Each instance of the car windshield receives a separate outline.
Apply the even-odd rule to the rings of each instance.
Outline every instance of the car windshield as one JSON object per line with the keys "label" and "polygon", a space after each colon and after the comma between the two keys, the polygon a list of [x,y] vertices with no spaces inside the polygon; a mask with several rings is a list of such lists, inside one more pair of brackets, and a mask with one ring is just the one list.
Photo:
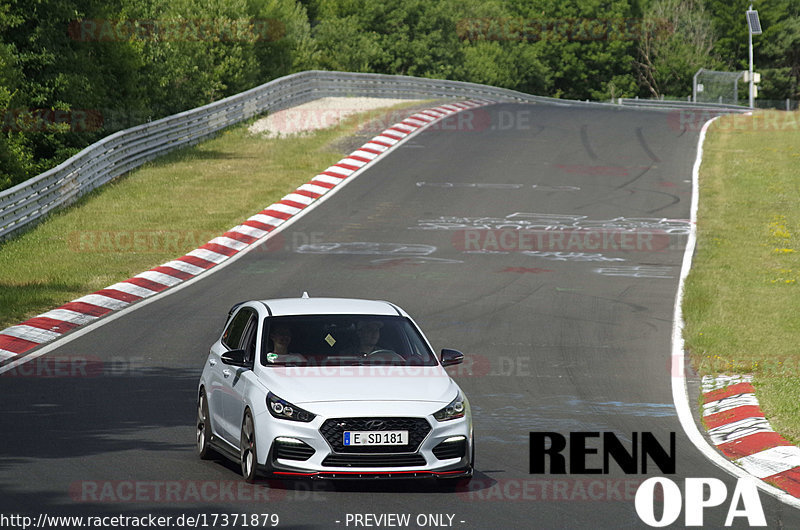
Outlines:
{"label": "car windshield", "polygon": [[438,364],[436,358],[415,326],[406,318],[397,316],[350,315],[306,315],[300,316],[269,317],[265,319],[260,360],[264,366],[289,365],[361,365],[383,364],[417,366],[434,366]]}

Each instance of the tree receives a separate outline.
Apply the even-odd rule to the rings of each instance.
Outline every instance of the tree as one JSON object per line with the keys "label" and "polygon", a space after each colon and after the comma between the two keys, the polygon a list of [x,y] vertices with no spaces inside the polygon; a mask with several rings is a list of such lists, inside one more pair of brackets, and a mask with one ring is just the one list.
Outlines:
{"label": "tree", "polygon": [[586,0],[579,2],[565,2],[561,0],[535,0],[525,4],[515,4],[513,15],[521,17],[525,26],[523,32],[527,40],[536,52],[544,66],[545,94],[563,98],[604,100],[610,97],[622,97],[635,95],[639,90],[632,70],[635,51],[635,43],[639,36],[637,8],[626,0]]}
{"label": "tree", "polygon": [[643,20],[644,31],[638,43],[637,72],[639,81],[648,94],[656,98],[665,95],[681,96],[691,92],[693,75],[701,68],[713,69],[719,63],[710,56],[714,43],[714,38],[711,19],[706,11],[702,0],[655,0],[646,8]]}
{"label": "tree", "polygon": [[386,73],[441,78],[452,78],[461,62],[460,45],[456,30],[456,20],[448,2],[431,2],[424,0],[388,0],[384,2],[374,2],[367,0],[320,0],[313,9],[321,19],[313,29],[319,52],[318,62],[322,68],[366,72]]}
{"label": "tree", "polygon": [[[11,109],[11,103],[19,81],[19,73],[16,68],[14,50],[12,46],[0,42],[0,111],[3,117],[0,129],[0,191],[25,178],[25,171],[21,159],[25,157],[13,140],[13,127]],[[9,16],[9,5],[2,5],[0,9],[0,35],[22,22],[18,18]]]}
{"label": "tree", "polygon": [[759,87],[759,98],[770,99],[800,98],[800,6],[795,5],[794,11],[764,30],[763,39],[759,39],[758,71],[762,72],[762,81]]}
{"label": "tree", "polygon": [[124,48],[111,49],[108,53],[97,53],[91,44],[74,38],[69,32],[70,24],[83,17],[106,17],[117,5],[99,0],[61,0],[46,2],[39,1],[7,0],[0,9],[0,92],[5,112],[5,121],[14,122],[5,126],[2,158],[14,158],[3,164],[3,185],[14,184],[52,167],[101,136],[103,132],[98,121],[88,123],[78,116],[98,116],[116,88],[123,88],[132,82],[127,73]]}
{"label": "tree", "polygon": [[547,67],[541,62],[540,53],[527,39],[523,31],[523,19],[515,14],[505,3],[499,1],[471,0],[453,2],[450,9],[456,20],[456,32],[461,42],[460,54],[463,59],[453,78],[466,81],[513,89],[534,94],[546,94]]}
{"label": "tree", "polygon": [[256,27],[261,28],[256,34],[255,53],[260,72],[256,84],[263,83],[271,79],[291,73],[315,68],[317,61],[317,47],[311,35],[311,28],[306,10],[301,4],[291,0],[250,0],[248,14],[254,18]]}
{"label": "tree", "polygon": [[715,46],[715,54],[728,69],[734,71],[746,70],[749,66],[748,41],[748,28],[745,13],[751,4],[758,11],[763,33],[753,38],[755,71],[762,73],[762,81],[759,87],[759,99],[779,99],[800,97],[797,86],[800,79],[800,5],[796,0],[773,0],[769,1],[737,0],[706,0],[708,9],[712,16],[715,33],[718,37]]}

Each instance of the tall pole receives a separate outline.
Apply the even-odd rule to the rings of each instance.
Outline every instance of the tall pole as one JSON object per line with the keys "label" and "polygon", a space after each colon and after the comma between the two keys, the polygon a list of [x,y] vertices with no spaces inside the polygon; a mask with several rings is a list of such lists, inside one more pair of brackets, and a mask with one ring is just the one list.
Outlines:
{"label": "tall pole", "polygon": [[[753,50],[752,27],[748,22],[749,48],[749,108],[754,108],[754,90],[753,67]],[[749,8],[752,12],[752,3]]]}

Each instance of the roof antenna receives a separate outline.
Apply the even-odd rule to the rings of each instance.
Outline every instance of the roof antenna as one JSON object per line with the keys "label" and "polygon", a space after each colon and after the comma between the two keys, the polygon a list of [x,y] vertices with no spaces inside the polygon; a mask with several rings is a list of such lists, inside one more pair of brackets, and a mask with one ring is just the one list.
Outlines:
{"label": "roof antenna", "polygon": [[305,291],[304,291],[301,298],[306,299],[310,298],[309,297],[308,293]]}

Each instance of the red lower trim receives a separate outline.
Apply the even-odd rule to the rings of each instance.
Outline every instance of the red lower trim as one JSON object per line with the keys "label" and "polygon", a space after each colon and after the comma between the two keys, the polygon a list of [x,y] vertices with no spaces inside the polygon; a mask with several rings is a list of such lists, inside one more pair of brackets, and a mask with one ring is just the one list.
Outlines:
{"label": "red lower trim", "polygon": [[274,474],[279,475],[302,476],[306,477],[332,475],[398,475],[411,474],[444,475],[463,474],[465,471],[441,471],[437,472],[431,471],[386,471],[382,472],[368,471],[361,472],[353,471],[330,471],[308,472],[289,472],[275,471]]}

